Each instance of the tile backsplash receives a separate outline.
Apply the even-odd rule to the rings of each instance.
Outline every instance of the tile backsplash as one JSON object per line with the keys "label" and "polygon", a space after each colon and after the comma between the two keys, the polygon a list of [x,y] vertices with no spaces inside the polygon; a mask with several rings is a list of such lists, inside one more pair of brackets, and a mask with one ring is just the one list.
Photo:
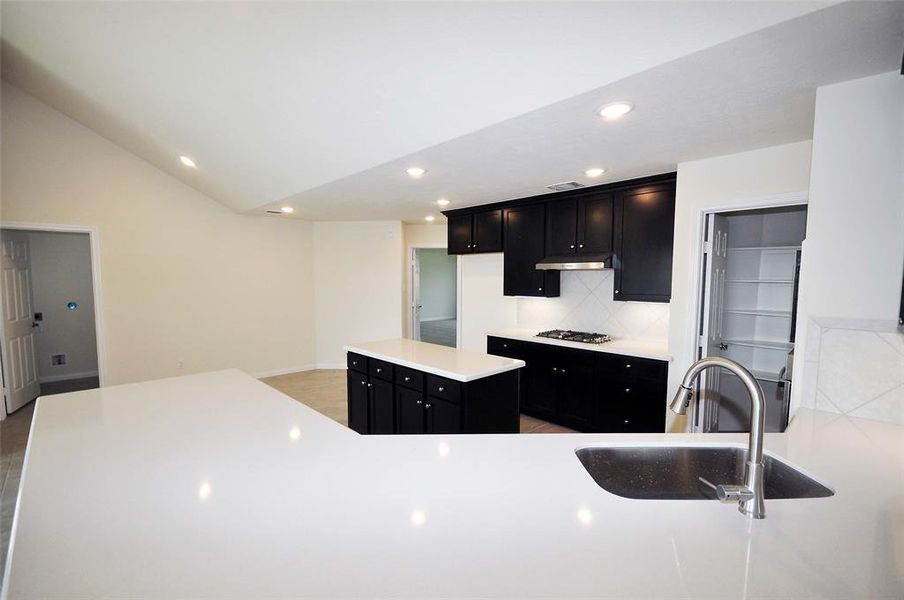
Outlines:
{"label": "tile backsplash", "polygon": [[831,319],[810,319],[808,326],[807,355],[804,365],[804,405],[821,410],[904,425],[904,335],[892,321],[874,321]]}
{"label": "tile backsplash", "polygon": [[626,302],[613,300],[614,275],[612,270],[586,271],[562,272],[560,298],[517,298],[517,327],[539,330],[557,328],[606,333],[615,338],[667,343],[669,324],[669,305],[664,303]]}

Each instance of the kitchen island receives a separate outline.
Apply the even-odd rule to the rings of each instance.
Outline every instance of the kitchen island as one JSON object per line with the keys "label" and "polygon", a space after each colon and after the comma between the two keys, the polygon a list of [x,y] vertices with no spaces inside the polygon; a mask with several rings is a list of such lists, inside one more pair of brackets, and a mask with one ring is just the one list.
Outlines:
{"label": "kitchen island", "polygon": [[523,361],[407,339],[392,339],[345,346],[348,371],[347,382],[348,422],[351,428],[362,434],[483,433],[519,433],[519,370],[525,365]]}
{"label": "kitchen island", "polygon": [[730,434],[622,434],[361,436],[240,372],[232,370],[39,398],[28,446],[3,593],[12,600],[53,597],[204,598],[893,598],[901,597],[904,572],[900,551],[904,537],[904,427],[802,409],[785,433],[765,434],[765,449],[834,489],[833,497],[801,500],[766,500],[767,519],[755,522],[714,501],[631,500],[599,488],[574,455],[577,447],[621,445],[747,445],[747,436]]}

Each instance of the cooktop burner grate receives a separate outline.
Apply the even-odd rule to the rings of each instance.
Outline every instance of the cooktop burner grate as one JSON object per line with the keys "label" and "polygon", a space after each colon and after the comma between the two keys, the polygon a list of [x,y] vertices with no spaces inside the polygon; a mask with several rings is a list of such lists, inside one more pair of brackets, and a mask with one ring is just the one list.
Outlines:
{"label": "cooktop burner grate", "polygon": [[536,336],[567,341],[571,341],[583,343],[600,344],[611,341],[611,337],[606,334],[555,329],[541,332]]}

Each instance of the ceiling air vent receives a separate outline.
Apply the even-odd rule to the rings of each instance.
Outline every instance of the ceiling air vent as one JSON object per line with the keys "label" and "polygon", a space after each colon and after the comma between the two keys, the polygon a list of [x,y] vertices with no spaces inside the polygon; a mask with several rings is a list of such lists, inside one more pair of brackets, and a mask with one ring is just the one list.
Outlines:
{"label": "ceiling air vent", "polygon": [[585,185],[576,181],[567,181],[546,186],[548,189],[556,191],[564,191],[576,189],[580,188],[585,187]]}

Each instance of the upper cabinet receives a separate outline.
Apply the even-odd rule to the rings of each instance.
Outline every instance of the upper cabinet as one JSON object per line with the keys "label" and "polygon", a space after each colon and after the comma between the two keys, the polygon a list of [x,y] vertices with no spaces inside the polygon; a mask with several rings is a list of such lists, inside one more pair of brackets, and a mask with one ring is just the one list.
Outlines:
{"label": "upper cabinet", "polygon": [[503,248],[502,209],[497,209],[449,216],[447,232],[448,237],[447,246],[449,254],[459,254],[501,252]]}
{"label": "upper cabinet", "polygon": [[614,299],[627,301],[670,302],[675,208],[675,182],[644,185],[617,192],[615,203],[614,240],[615,266]]}
{"label": "upper cabinet", "polygon": [[612,250],[613,197],[610,193],[597,193],[552,201],[548,202],[548,220],[546,232],[546,256],[563,256],[610,252]]}
{"label": "upper cabinet", "polygon": [[522,296],[555,297],[559,296],[560,275],[558,271],[536,270],[536,264],[545,257],[544,239],[546,216],[546,205],[542,203],[504,209],[504,237],[505,241],[503,287],[505,296]]}

